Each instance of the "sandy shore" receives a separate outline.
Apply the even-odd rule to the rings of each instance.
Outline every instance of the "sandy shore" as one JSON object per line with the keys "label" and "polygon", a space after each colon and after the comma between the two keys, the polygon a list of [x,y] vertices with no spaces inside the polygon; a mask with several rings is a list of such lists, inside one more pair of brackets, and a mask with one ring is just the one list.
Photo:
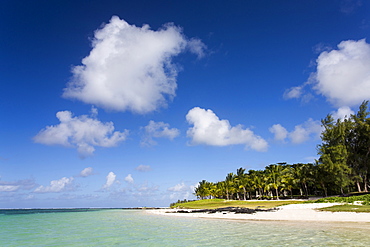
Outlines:
{"label": "sandy shore", "polygon": [[284,221],[310,221],[333,222],[366,222],[370,223],[370,213],[339,212],[329,212],[319,211],[315,209],[337,205],[334,203],[314,203],[310,204],[292,204],[278,207],[279,210],[267,212],[257,212],[253,214],[218,213],[208,214],[210,213],[172,213],[176,209],[169,209],[147,210],[148,213],[161,215],[172,216],[188,217],[211,218],[231,219],[246,220],[261,220]]}

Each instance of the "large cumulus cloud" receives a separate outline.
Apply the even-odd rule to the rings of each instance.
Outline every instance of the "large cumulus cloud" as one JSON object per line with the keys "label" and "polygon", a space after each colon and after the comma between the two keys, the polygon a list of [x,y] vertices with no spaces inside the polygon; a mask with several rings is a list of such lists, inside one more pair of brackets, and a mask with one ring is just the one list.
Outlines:
{"label": "large cumulus cloud", "polygon": [[338,44],[337,49],[333,49],[329,51],[325,51],[320,54],[316,60],[317,64],[316,72],[311,74],[307,82],[300,86],[293,87],[286,91],[284,95],[285,98],[300,98],[304,99],[309,94],[303,89],[310,85],[314,89],[316,93],[322,95],[334,106],[344,109],[343,107],[351,107],[360,104],[362,101],[370,99],[370,44],[368,44],[364,38],[360,40],[351,40],[343,41]]}
{"label": "large cumulus cloud", "polygon": [[167,24],[157,31],[152,31],[148,25],[138,27],[130,24],[114,15],[108,24],[99,29],[95,33],[90,54],[82,60],[82,65],[76,66],[72,69],[73,77],[65,89],[63,96],[69,98],[76,99],[111,110],[124,111],[128,110],[141,114],[153,111],[166,105],[167,101],[175,96],[175,91],[177,87],[176,79],[178,70],[172,62],[172,58],[187,49],[200,57],[204,55],[205,46],[200,40],[194,39],[187,40],[181,29],[171,24]]}
{"label": "large cumulus cloud", "polygon": [[338,50],[333,50],[329,52],[322,52],[317,60],[317,68],[315,89],[321,94],[325,96],[330,102],[337,106],[352,106],[360,103],[364,100],[370,99],[370,45],[363,39],[358,41],[350,40],[341,42],[338,46]]}

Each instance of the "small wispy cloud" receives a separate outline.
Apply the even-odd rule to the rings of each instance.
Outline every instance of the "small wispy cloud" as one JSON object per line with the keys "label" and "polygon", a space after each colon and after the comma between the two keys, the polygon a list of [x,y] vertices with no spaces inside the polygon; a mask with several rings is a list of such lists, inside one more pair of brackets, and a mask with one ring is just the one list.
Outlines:
{"label": "small wispy cloud", "polygon": [[340,5],[340,11],[345,14],[350,14],[354,13],[356,9],[362,6],[363,2],[362,0],[341,0]]}
{"label": "small wispy cloud", "polygon": [[282,141],[284,142],[288,135],[288,131],[281,125],[280,124],[276,124],[269,128],[269,131],[274,134],[274,139],[278,141]]}
{"label": "small wispy cloud", "polygon": [[32,179],[23,179],[25,180],[20,180],[11,182],[7,181],[1,181],[0,179],[0,192],[12,192],[20,190],[28,190],[32,189],[37,186],[36,185],[35,181]]}
{"label": "small wispy cloud", "polygon": [[51,181],[49,186],[44,186],[42,185],[38,187],[33,191],[36,193],[56,193],[74,189],[72,185],[74,179],[73,177],[67,178],[68,177],[64,177],[58,180],[53,180]]}
{"label": "small wispy cloud", "polygon": [[311,119],[309,119],[303,123],[295,126],[293,130],[289,132],[286,128],[279,124],[276,124],[269,128],[269,131],[274,134],[274,139],[277,141],[285,142],[288,138],[292,144],[299,144],[307,141],[311,139],[318,139],[322,131],[322,127],[320,121],[314,120],[310,118]]}
{"label": "small wispy cloud", "polygon": [[190,185],[187,185],[183,182],[182,182],[168,188],[167,191],[170,192],[169,197],[172,200],[180,199],[180,200],[193,198],[194,186]]}
{"label": "small wispy cloud", "polygon": [[188,186],[185,185],[184,182],[181,182],[181,183],[174,185],[176,186],[170,187],[166,190],[176,192],[187,190],[189,189]]}
{"label": "small wispy cloud", "polygon": [[303,93],[302,90],[303,90],[303,86],[296,86],[286,90],[283,96],[285,100],[286,99],[291,99],[300,98]]}
{"label": "small wispy cloud", "polygon": [[146,172],[151,170],[151,167],[148,165],[140,165],[136,167],[135,170],[142,172]]}
{"label": "small wispy cloud", "polygon": [[82,177],[87,177],[93,175],[93,168],[91,167],[86,167],[88,168],[84,168],[80,173],[79,176]]}
{"label": "small wispy cloud", "polygon": [[128,174],[124,179],[125,181],[131,184],[135,183],[134,182],[134,180],[131,174]]}
{"label": "small wispy cloud", "polygon": [[109,189],[113,184],[116,180],[116,174],[113,172],[109,172],[107,176],[106,177],[106,182],[103,186],[102,188],[105,190]]}
{"label": "small wispy cloud", "polygon": [[180,131],[176,128],[170,128],[170,125],[166,123],[162,122],[156,122],[151,120],[147,126],[143,127],[144,131],[144,135],[141,142],[141,145],[146,146],[152,146],[157,144],[157,142],[153,140],[155,139],[153,138],[166,138],[172,140],[177,137],[180,133]]}

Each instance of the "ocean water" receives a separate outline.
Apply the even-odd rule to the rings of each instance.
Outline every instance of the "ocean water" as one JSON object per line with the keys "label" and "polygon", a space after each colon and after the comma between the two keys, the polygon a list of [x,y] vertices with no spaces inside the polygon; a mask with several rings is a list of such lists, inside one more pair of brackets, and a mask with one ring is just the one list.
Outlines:
{"label": "ocean water", "polygon": [[116,209],[112,210],[79,210],[75,212],[70,210],[60,211],[20,211],[8,211],[0,210],[0,246],[369,246],[370,224],[360,223],[318,223],[266,221],[251,221],[208,219],[164,216],[149,214],[142,210],[127,210]]}

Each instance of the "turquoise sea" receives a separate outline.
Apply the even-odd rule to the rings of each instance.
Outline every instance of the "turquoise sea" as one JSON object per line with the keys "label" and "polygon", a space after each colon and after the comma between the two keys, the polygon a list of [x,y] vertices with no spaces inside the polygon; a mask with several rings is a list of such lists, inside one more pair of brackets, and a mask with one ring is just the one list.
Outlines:
{"label": "turquoise sea", "polygon": [[179,217],[164,216],[149,214],[142,210],[109,209],[109,210],[29,210],[18,211],[0,210],[0,246],[369,246],[370,224],[358,223],[321,223],[262,221],[251,221],[206,219]]}

